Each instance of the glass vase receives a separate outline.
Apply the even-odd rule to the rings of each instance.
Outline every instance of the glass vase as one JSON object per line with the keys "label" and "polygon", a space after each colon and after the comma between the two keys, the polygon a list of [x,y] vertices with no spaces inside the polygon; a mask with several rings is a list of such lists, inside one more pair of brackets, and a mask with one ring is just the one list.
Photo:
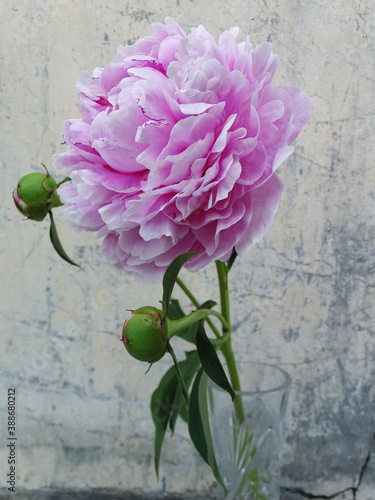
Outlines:
{"label": "glass vase", "polygon": [[283,370],[271,365],[253,362],[240,362],[237,364],[242,383],[240,392],[236,392],[236,397],[241,397],[244,411],[244,420],[239,419],[236,415],[235,407],[227,393],[214,384],[209,384],[209,414],[213,445],[218,467],[225,485],[227,489],[226,500],[246,500],[250,499],[265,500],[279,500],[280,468],[280,456],[283,444],[283,423],[291,380],[290,376]]}

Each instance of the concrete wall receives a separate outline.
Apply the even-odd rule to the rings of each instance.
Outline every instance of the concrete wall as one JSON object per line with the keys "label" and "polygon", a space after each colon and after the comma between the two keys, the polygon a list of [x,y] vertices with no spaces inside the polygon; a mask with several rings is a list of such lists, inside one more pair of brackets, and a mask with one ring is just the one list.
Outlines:
{"label": "concrete wall", "polygon": [[[166,443],[160,483],[154,478],[152,448],[153,427],[149,412],[149,398],[169,361],[163,360],[144,376],[145,366],[127,357],[119,340],[127,310],[147,303],[158,305],[160,286],[141,287],[126,277],[120,278],[108,266],[93,235],[71,233],[61,215],[56,216],[67,251],[83,265],[81,271],[62,262],[50,248],[46,223],[23,222],[12,204],[11,192],[21,175],[51,164],[51,155],[60,149],[62,119],[78,116],[74,87],[78,72],[107,64],[117,47],[151,33],[149,23],[172,15],[186,30],[200,22],[217,37],[222,30],[238,25],[243,39],[249,33],[254,44],[270,39],[281,58],[276,83],[302,86],[314,99],[313,119],[298,140],[295,154],[280,169],[286,188],[276,220],[263,241],[235,266],[231,279],[235,337],[234,346],[241,358],[277,363],[289,371],[293,380],[286,430],[284,499],[331,498],[366,500],[375,500],[375,455],[373,439],[375,428],[374,229],[375,105],[375,3],[371,0],[308,0],[155,1],[39,0],[10,0],[1,4],[1,155],[3,176],[1,223],[1,298],[2,310],[0,382],[0,497],[6,498],[4,469],[7,473],[6,406],[7,388],[17,388],[17,498],[107,498],[165,498],[216,498],[210,472],[192,450],[183,424]],[[184,274],[201,299],[216,298],[214,265],[197,274]]]}

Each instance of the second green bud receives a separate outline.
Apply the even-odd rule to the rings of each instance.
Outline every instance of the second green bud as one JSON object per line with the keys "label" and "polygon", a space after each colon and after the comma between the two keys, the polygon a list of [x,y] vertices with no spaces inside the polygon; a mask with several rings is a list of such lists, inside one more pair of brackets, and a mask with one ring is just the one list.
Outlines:
{"label": "second green bud", "polygon": [[131,356],[141,361],[152,363],[157,361],[162,358],[167,351],[169,341],[164,328],[162,316],[162,311],[152,306],[144,306],[134,311],[131,317],[124,324],[122,335],[122,340],[126,349]]}

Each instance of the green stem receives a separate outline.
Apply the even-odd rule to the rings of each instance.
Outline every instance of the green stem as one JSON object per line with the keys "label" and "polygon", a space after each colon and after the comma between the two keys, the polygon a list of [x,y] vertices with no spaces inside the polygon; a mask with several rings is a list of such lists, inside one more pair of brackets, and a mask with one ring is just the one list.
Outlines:
{"label": "green stem", "polygon": [[[190,290],[182,280],[178,277],[177,276],[176,282],[191,301],[195,307],[199,308],[200,307],[200,303],[199,302]],[[207,318],[206,321],[217,338],[220,338],[221,336],[220,332],[218,330],[215,325],[210,318]]]}
{"label": "green stem", "polygon": [[208,316],[211,315],[216,317],[222,322],[223,328],[226,332],[230,332],[230,326],[227,322],[223,315],[216,311],[211,309],[197,309],[191,313],[177,320],[171,320],[166,317],[167,335],[169,340],[175,335],[186,328],[195,323],[203,319],[207,319]]}
{"label": "green stem", "polygon": [[[228,275],[225,263],[219,261],[215,261],[218,275],[220,293],[221,309],[222,314],[226,319],[230,325],[230,309],[229,302],[228,279]],[[223,333],[227,333],[224,331],[223,329]]]}
{"label": "green stem", "polygon": [[[229,289],[228,288],[228,269],[225,263],[216,260],[216,265],[219,283],[221,306],[221,311],[222,315],[225,319],[227,324],[230,325]],[[230,337],[229,340],[223,344],[221,349],[227,364],[229,374],[233,389],[236,391],[241,391],[239,376],[231,343]],[[235,410],[237,418],[241,423],[244,419],[244,412],[242,399],[240,396],[236,396],[234,402]],[[227,334],[229,330],[225,328],[225,324],[223,322],[223,334]]]}

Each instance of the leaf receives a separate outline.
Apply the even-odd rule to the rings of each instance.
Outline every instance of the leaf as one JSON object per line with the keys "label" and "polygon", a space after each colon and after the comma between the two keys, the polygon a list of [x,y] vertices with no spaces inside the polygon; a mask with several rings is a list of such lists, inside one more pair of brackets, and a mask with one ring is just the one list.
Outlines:
{"label": "leaf", "polygon": [[171,414],[173,410],[173,401],[178,386],[178,382],[174,365],[165,374],[162,378],[157,388],[153,393],[151,399],[151,411],[152,417],[155,427],[154,456],[156,474],[158,477],[160,459],[162,446],[165,434]]}
{"label": "leaf", "polygon": [[[174,429],[175,423],[182,407],[185,406],[184,397],[178,381],[175,366],[171,366],[162,378],[157,388],[152,395],[151,400],[151,412],[155,428],[155,441],[154,446],[156,475],[158,475],[161,452],[166,430],[169,422],[172,432]],[[186,354],[186,359],[179,363],[179,368],[185,383],[186,387],[189,387],[194,376],[200,365],[199,357],[196,351],[192,351]]]}
{"label": "leaf", "polygon": [[[179,412],[177,416],[178,416],[187,424],[188,424],[189,418],[189,408],[188,408],[184,405],[182,405]],[[177,419],[177,417],[176,416],[176,421]]]}
{"label": "leaf", "polygon": [[193,443],[199,453],[204,460],[209,464],[208,453],[208,447],[201,414],[200,399],[200,385],[203,376],[203,382],[206,378],[204,375],[204,371],[200,369],[195,379],[192,390],[191,395],[189,413],[189,433]]}
{"label": "leaf", "polygon": [[227,269],[228,274],[230,270],[233,265],[235,260],[236,260],[238,254],[237,253],[235,247],[233,247],[232,253],[230,257],[226,263]]}
{"label": "leaf", "polygon": [[80,266],[70,259],[63,248],[59,238],[54,220],[52,213],[52,211],[49,211],[51,225],[50,226],[50,239],[53,246],[56,251],[61,258],[72,265],[79,267],[81,267]]}
{"label": "leaf", "polygon": [[212,300],[208,300],[201,304],[199,308],[200,309],[212,309],[218,303]]}
{"label": "leaf", "polygon": [[235,394],[229,382],[218,356],[215,348],[207,336],[202,322],[200,322],[197,332],[196,338],[198,354],[204,370],[213,382],[230,394],[233,401],[235,397]]}
{"label": "leaf", "polygon": [[[191,351],[187,354],[187,358],[180,365],[180,369],[187,389],[189,389],[194,377],[201,366],[197,351]],[[175,395],[172,413],[171,414],[169,424],[171,431],[174,432],[176,422],[179,415],[186,423],[188,416],[188,408],[186,404],[184,404],[184,397],[182,392],[181,387],[178,387]]]}
{"label": "leaf", "polygon": [[185,316],[186,315],[182,309],[177,299],[171,299],[170,302],[170,306],[168,312],[168,318],[171,320],[176,320],[181,318]]}
{"label": "leaf", "polygon": [[173,349],[171,345],[169,343],[167,350],[171,355],[173,360],[176,372],[177,379],[180,387],[182,391],[182,393],[187,404],[189,404],[189,398],[187,390],[183,376],[180,369],[179,364],[176,357]]}
{"label": "leaf", "polygon": [[163,281],[163,300],[162,298],[163,306],[163,310],[164,314],[168,316],[168,311],[169,305],[171,298],[173,289],[179,272],[184,264],[190,257],[199,252],[189,252],[180,255],[174,259],[168,267],[164,274]]}
{"label": "leaf", "polygon": [[208,379],[203,369],[200,369],[195,379],[190,397],[189,420],[188,424],[190,437],[194,445],[201,456],[209,465],[218,483],[226,490],[217,465],[214,453],[210,428],[209,421],[207,399],[207,383]]}

